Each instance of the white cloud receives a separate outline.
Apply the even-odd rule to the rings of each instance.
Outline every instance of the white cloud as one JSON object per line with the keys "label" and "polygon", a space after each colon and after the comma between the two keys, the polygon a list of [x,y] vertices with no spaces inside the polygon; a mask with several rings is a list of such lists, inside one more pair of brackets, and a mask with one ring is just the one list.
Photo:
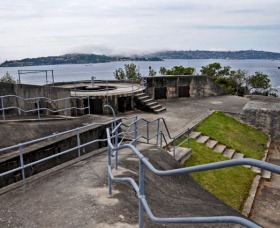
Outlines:
{"label": "white cloud", "polygon": [[196,1],[192,0],[176,0],[172,1],[162,0],[149,1],[145,0],[122,0],[118,1],[112,0],[55,0],[12,0],[1,0],[0,11],[0,60],[63,54],[69,52],[76,51],[111,54],[154,51],[162,49],[207,49],[227,50],[254,49],[280,52],[279,42],[277,38],[280,34],[280,0],[241,0],[231,1],[209,0]]}

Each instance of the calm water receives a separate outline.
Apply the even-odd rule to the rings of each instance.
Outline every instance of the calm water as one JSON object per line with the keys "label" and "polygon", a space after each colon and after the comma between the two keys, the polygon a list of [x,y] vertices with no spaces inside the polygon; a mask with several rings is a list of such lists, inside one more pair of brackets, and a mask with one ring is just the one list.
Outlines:
{"label": "calm water", "polygon": [[[234,70],[241,69],[247,71],[249,75],[257,71],[260,71],[268,75],[274,88],[278,89],[280,92],[280,68],[280,60],[270,61],[272,60],[227,60],[203,59],[189,60],[173,59],[157,62],[120,62],[100,63],[92,64],[88,66],[84,64],[62,65],[37,66],[27,67],[0,67],[0,77],[8,71],[8,72],[18,79],[18,70],[54,70],[54,81],[56,82],[85,80],[89,80],[93,76],[95,76],[97,80],[107,80],[114,79],[113,73],[117,68],[121,68],[128,63],[133,63],[138,66],[142,75],[148,75],[149,65],[158,72],[161,67],[171,68],[177,65],[181,65],[185,67],[192,67],[196,68],[196,72],[200,74],[200,68],[214,62],[219,62],[223,66],[230,66]],[[45,73],[39,73],[37,74],[31,74],[21,75],[21,82],[25,84],[35,84],[40,85],[46,83]],[[51,81],[51,74],[49,74],[48,81]]]}

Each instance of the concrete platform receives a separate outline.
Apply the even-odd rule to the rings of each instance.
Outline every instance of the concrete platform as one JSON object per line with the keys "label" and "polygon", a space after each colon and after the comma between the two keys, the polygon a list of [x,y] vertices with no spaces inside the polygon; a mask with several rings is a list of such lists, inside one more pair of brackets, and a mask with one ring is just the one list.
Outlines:
{"label": "concrete platform", "polygon": [[[138,227],[138,207],[137,198],[129,183],[113,182],[113,195],[109,197],[107,185],[107,161],[106,150],[104,153],[79,162],[69,167],[42,178],[30,183],[25,187],[18,188],[0,196],[0,227],[65,227],[69,228],[80,227],[94,227],[101,228],[105,227],[126,228]],[[146,168],[145,185],[145,196],[154,214],[160,217],[205,216],[228,215],[243,216],[220,201],[202,188],[188,175],[183,175],[168,177],[158,177],[151,173]],[[154,166],[158,169],[162,170],[179,168],[177,162],[167,153],[150,145],[141,144],[138,147]],[[118,176],[127,176],[138,180],[138,160],[127,150],[123,150],[119,152],[119,169],[113,172]],[[228,224],[167,225],[152,223],[145,215],[144,227],[234,227]]]}

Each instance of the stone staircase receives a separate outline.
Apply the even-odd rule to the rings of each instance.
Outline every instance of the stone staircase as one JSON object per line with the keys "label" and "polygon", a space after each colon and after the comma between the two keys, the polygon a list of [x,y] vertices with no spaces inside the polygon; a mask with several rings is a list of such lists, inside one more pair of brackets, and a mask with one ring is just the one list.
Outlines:
{"label": "stone staircase", "polygon": [[166,111],[166,108],[164,107],[154,100],[148,95],[142,92],[140,93],[135,94],[134,100],[137,108],[143,111],[152,112],[158,114],[156,113],[160,113]]}
{"label": "stone staircase", "polygon": [[[194,132],[194,131],[190,133],[190,138],[192,138],[196,140],[197,142],[205,144],[208,147],[212,149],[213,149],[214,152],[219,153],[226,157],[230,159],[240,159],[244,158],[244,154],[239,153],[237,152],[233,149],[228,148],[224,145],[215,140],[210,139],[210,137],[203,135],[199,132]],[[254,172],[260,175],[263,179],[268,180],[272,179],[271,178],[271,172],[266,170],[261,170],[260,168],[247,165],[244,165],[244,167],[249,168]]]}

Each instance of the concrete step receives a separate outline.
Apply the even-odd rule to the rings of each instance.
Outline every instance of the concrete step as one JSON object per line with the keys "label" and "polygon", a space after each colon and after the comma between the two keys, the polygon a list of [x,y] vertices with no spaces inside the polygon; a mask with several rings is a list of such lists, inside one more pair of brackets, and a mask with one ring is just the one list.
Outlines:
{"label": "concrete step", "polygon": [[218,143],[218,141],[209,139],[206,143],[205,145],[210,148],[213,149]]}
{"label": "concrete step", "polygon": [[159,103],[155,102],[150,102],[145,104],[150,107]]}
{"label": "concrete step", "polygon": [[221,154],[225,151],[226,147],[225,145],[219,144],[215,146],[214,151],[214,152],[221,153]]}
{"label": "concrete step", "polygon": [[224,156],[230,159],[232,158],[235,152],[235,150],[233,149],[225,149],[224,154],[223,152],[223,156]]}
{"label": "concrete step", "polygon": [[158,109],[162,107],[162,105],[156,104],[158,105],[150,106],[151,109]]}
{"label": "concrete step", "polygon": [[155,100],[148,98],[150,99],[143,99],[142,101],[143,103],[147,103]]}
{"label": "concrete step", "polygon": [[201,134],[201,132],[197,132],[193,131],[190,133],[190,138],[195,139],[196,140]]}
{"label": "concrete step", "polygon": [[138,93],[140,94],[136,94],[136,97],[140,98],[141,97],[146,96],[146,94],[144,93]]}
{"label": "concrete step", "polygon": [[142,101],[149,99],[150,99],[150,97],[145,95],[146,96],[137,97]]}
{"label": "concrete step", "polygon": [[258,174],[261,174],[261,169],[257,167],[252,166],[251,168],[251,172],[252,171]]}
{"label": "concrete step", "polygon": [[197,142],[205,144],[209,139],[209,137],[208,136],[204,136],[200,135],[196,140]]}
{"label": "concrete step", "polygon": [[[179,163],[183,165],[185,162],[190,156],[192,152],[191,148],[185,148],[179,147],[176,149],[175,158]],[[169,155],[173,156],[173,151],[168,153],[171,154]]]}
{"label": "concrete step", "polygon": [[235,153],[233,157],[231,158],[234,159],[240,159],[244,158],[244,154],[239,153]]}
{"label": "concrete step", "polygon": [[166,111],[166,108],[161,108],[153,110],[154,113],[158,113]]}
{"label": "concrete step", "polygon": [[271,178],[271,172],[266,170],[261,170],[261,177],[266,180],[269,181]]}

